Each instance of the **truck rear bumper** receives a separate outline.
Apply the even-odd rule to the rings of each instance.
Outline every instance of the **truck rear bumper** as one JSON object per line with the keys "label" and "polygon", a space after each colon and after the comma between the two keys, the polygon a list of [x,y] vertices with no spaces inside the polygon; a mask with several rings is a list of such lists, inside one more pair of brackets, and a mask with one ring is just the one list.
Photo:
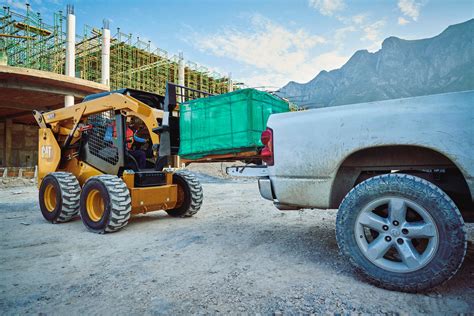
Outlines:
{"label": "truck rear bumper", "polygon": [[277,199],[276,198],[273,188],[271,180],[267,177],[265,178],[260,178],[258,182],[259,186],[259,190],[262,197],[268,200],[269,200],[273,201],[276,208],[283,211],[290,210],[297,210],[301,208],[299,206],[283,204],[279,203]]}
{"label": "truck rear bumper", "polygon": [[261,196],[266,199],[269,200],[273,201],[275,199],[274,194],[272,187],[271,180],[268,178],[260,178],[258,181],[259,189]]}
{"label": "truck rear bumper", "polygon": [[301,208],[316,208],[327,209],[329,206],[329,202],[332,184],[332,178],[289,177],[279,176],[281,177],[272,176],[268,177],[261,177],[259,184],[260,192],[263,198],[271,200],[279,205],[279,208],[285,207],[286,208],[290,206],[294,209]]}
{"label": "truck rear bumper", "polygon": [[237,166],[227,167],[226,169],[226,173],[231,176],[236,177],[264,177],[268,178],[268,171],[267,167],[263,165],[249,166],[245,165],[247,166]]}

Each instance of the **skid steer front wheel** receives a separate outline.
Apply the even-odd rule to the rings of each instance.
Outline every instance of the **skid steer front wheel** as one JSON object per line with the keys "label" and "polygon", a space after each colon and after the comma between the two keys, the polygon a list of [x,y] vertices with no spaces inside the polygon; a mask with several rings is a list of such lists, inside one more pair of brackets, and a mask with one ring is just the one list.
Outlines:
{"label": "skid steer front wheel", "polygon": [[39,190],[39,202],[41,211],[44,218],[48,221],[54,223],[67,222],[77,215],[79,210],[79,204],[80,186],[78,181],[75,176],[70,173],[64,172],[54,172],[47,175],[42,181]]}
{"label": "skid steer front wheel", "polygon": [[199,210],[201,206],[203,199],[203,191],[201,185],[198,180],[193,174],[185,170],[181,170],[174,173],[173,178],[173,183],[178,185],[178,201],[176,207],[172,209],[166,211],[170,216],[175,217],[190,217],[196,214]]}
{"label": "skid steer front wheel", "polygon": [[80,212],[82,220],[85,226],[90,230],[97,233],[103,233],[114,232],[127,225],[131,212],[131,199],[129,191],[124,182],[118,177],[111,175],[102,175],[92,177],[86,182],[82,190],[80,198]]}

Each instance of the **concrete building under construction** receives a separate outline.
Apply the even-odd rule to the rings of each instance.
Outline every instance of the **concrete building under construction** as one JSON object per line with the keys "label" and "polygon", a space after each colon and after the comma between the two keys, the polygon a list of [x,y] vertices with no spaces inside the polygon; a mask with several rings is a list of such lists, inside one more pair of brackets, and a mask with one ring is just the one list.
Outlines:
{"label": "concrete building under construction", "polygon": [[[45,22],[40,13],[34,12],[27,3],[24,12],[16,12],[7,7],[0,8],[0,166],[32,166],[36,164],[36,133],[35,126],[18,126],[34,123],[31,113],[32,109],[49,110],[77,103],[87,94],[94,93],[126,87],[164,95],[167,81],[214,94],[226,93],[237,88],[229,76],[223,76],[193,62],[184,60],[183,55],[170,55],[162,49],[153,47],[151,41],[143,41],[137,36],[125,33],[119,28],[112,33],[106,20],[102,27],[85,26],[81,35],[76,30],[74,8],[68,5],[66,12],[56,12],[49,23]],[[12,140],[12,132],[21,130],[19,134]]]}

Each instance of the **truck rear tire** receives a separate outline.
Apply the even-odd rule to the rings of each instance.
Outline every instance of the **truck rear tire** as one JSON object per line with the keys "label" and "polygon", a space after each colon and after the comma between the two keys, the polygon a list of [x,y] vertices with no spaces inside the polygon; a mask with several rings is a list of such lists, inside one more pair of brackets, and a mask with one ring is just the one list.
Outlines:
{"label": "truck rear tire", "polygon": [[184,170],[180,170],[173,174],[173,183],[178,185],[178,201],[176,206],[174,209],[166,210],[169,215],[173,217],[190,217],[196,214],[199,210],[201,206],[203,199],[203,192],[202,187],[199,181],[193,174],[188,171]]}
{"label": "truck rear tire", "polygon": [[426,290],[447,281],[455,274],[462,264],[467,248],[467,238],[463,220],[457,207],[447,194],[430,182],[414,176],[403,174],[386,174],[371,178],[359,184],[349,192],[341,203],[337,217],[336,230],[337,242],[342,253],[349,258],[352,264],[374,284],[392,290],[411,292]]}
{"label": "truck rear tire", "polygon": [[42,181],[39,190],[39,202],[41,211],[44,218],[48,221],[54,223],[58,223],[70,221],[73,217],[77,215],[79,210],[79,200],[81,188],[78,181],[75,176],[70,173],[64,172],[51,172]]}
{"label": "truck rear tire", "polygon": [[116,176],[110,175],[100,175],[89,178],[83,187],[80,198],[80,212],[83,223],[90,231],[97,233],[107,233],[117,231],[127,225],[131,214],[131,199],[129,190],[123,180]]}

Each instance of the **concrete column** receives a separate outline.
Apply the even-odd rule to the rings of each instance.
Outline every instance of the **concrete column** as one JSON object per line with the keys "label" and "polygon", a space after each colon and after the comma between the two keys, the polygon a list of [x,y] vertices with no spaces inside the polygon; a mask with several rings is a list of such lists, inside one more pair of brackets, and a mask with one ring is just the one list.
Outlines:
{"label": "concrete column", "polygon": [[184,86],[185,84],[185,69],[183,53],[181,51],[179,54],[179,59],[178,78],[178,84]]}
{"label": "concrete column", "polygon": [[[75,29],[76,19],[74,13],[74,9],[73,5],[67,5],[67,28],[66,33],[67,31],[66,38],[66,59],[65,66],[66,64],[65,74],[66,76],[75,77]],[[65,107],[74,105],[74,96],[68,94],[65,98]]]}
{"label": "concrete column", "polygon": [[12,134],[13,124],[12,119],[6,119],[4,125],[5,129],[4,134],[5,135],[4,150],[5,154],[4,155],[4,164],[7,168],[12,166]]}
{"label": "concrete column", "polygon": [[101,83],[110,86],[110,36],[109,21],[104,19],[103,23],[102,46],[102,56],[101,79]]}
{"label": "concrete column", "polygon": [[233,92],[233,88],[232,75],[230,72],[228,75],[228,92]]}
{"label": "concrete column", "polygon": [[[184,61],[183,54],[181,51],[179,54],[179,59],[178,78],[178,84],[182,86],[186,85],[185,84],[185,66]],[[180,88],[178,88],[177,91],[178,96],[176,101],[180,103],[185,101],[185,99],[183,95],[185,93],[184,89]]]}

